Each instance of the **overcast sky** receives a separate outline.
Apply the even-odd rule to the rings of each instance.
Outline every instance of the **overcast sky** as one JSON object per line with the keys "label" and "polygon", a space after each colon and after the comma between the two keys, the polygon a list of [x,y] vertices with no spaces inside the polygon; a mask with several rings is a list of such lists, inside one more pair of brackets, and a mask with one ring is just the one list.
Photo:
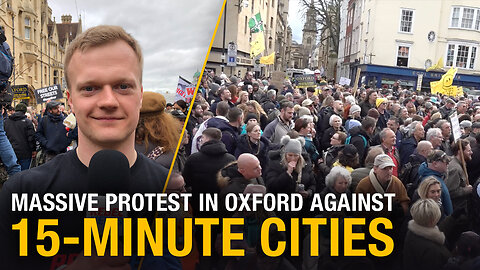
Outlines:
{"label": "overcast sky", "polygon": [[305,22],[304,9],[301,4],[301,0],[290,0],[289,3],[289,9],[288,22],[292,30],[292,39],[296,41],[300,44],[302,43],[302,34],[303,36],[302,30]]}
{"label": "overcast sky", "polygon": [[144,90],[163,92],[167,90],[171,93],[175,91],[179,75],[190,81],[196,71],[201,71],[223,0],[185,1],[109,0],[47,0],[57,23],[61,23],[61,14],[72,14],[72,22],[77,22],[79,13],[81,15],[83,30],[101,24],[121,25],[140,42],[144,55],[144,63],[143,82]]}

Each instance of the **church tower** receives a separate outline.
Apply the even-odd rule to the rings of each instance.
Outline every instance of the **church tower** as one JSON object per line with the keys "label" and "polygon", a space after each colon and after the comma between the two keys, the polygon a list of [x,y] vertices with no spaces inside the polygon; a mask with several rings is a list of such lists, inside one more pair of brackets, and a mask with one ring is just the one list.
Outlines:
{"label": "church tower", "polygon": [[308,60],[309,56],[312,52],[312,48],[316,45],[317,35],[317,29],[316,22],[315,11],[313,8],[314,3],[313,0],[311,2],[311,6],[307,11],[306,15],[306,19],[303,30],[302,44],[304,51],[304,62],[302,63],[304,67],[308,67]]}

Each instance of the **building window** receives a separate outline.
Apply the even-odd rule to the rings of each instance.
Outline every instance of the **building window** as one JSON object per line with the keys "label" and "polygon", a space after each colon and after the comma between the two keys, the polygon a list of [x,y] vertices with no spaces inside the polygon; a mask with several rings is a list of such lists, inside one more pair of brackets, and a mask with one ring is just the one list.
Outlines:
{"label": "building window", "polygon": [[54,70],[53,74],[54,76],[54,82],[53,80],[54,84],[59,84],[58,79],[58,70]]}
{"label": "building window", "polygon": [[251,8],[251,12],[254,13],[254,0],[252,0]]}
{"label": "building window", "polygon": [[308,37],[307,40],[307,45],[310,45],[311,43],[311,37]]}
{"label": "building window", "polygon": [[466,68],[466,67],[468,60],[469,49],[470,47],[463,45],[459,45],[457,51],[456,66],[462,68]]}
{"label": "building window", "polygon": [[458,27],[458,24],[460,16],[460,8],[458,7],[454,7],[453,9],[451,23],[451,27]]}
{"label": "building window", "polygon": [[30,19],[29,17],[25,17],[24,23],[25,29],[25,39],[29,40],[30,38],[31,28]]}
{"label": "building window", "polygon": [[447,48],[447,57],[446,66],[451,66],[467,69],[474,69],[477,48],[475,46],[467,44],[449,44]]}
{"label": "building window", "polygon": [[474,13],[475,12],[474,9],[468,8],[464,8],[463,13],[462,19],[461,28],[464,28],[471,29],[473,25]]}
{"label": "building window", "polygon": [[398,45],[397,58],[397,66],[399,66],[408,67],[409,49],[411,49],[407,46],[400,45],[399,47]]}
{"label": "building window", "polygon": [[412,31],[413,16],[414,11],[413,10],[403,9],[401,11],[400,31],[401,32],[407,33],[411,33]]}
{"label": "building window", "polygon": [[274,5],[275,1],[276,0],[271,0],[273,1],[270,3],[272,3],[272,7],[276,6]]}
{"label": "building window", "polygon": [[273,17],[271,17],[270,22],[270,28],[273,28],[273,21],[274,21]]}
{"label": "building window", "polygon": [[452,13],[450,23],[450,27],[455,28],[469,29],[476,30],[480,30],[480,9],[463,7],[452,7]]}

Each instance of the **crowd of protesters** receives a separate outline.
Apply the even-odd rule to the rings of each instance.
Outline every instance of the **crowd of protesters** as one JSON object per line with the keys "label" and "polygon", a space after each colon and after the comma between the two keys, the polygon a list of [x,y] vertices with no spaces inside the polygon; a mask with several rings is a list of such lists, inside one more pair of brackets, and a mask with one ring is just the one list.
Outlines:
{"label": "crowd of protesters", "polygon": [[[144,92],[139,122],[135,132],[136,150],[169,169],[173,159],[182,127],[186,120],[186,129],[165,192],[192,192],[191,212],[170,213],[171,217],[244,218],[244,225],[234,229],[243,232],[243,241],[234,241],[234,247],[246,249],[245,257],[222,257],[220,226],[213,226],[210,239],[200,230],[195,230],[194,250],[187,257],[178,259],[184,269],[346,269],[352,267],[363,269],[480,269],[480,101],[464,97],[449,97],[403,89],[397,82],[390,88],[375,89],[361,87],[354,92],[353,88],[322,80],[317,82],[316,87],[299,87],[287,79],[280,85],[275,85],[268,78],[256,79],[250,71],[242,78],[207,72],[203,77],[188,118],[188,104],[182,100],[169,104],[160,93]],[[63,105],[54,101],[47,103],[44,113],[39,114],[22,103],[4,112],[4,129],[15,155],[15,163],[3,161],[9,175],[45,162],[75,146],[76,130],[65,128],[64,121],[67,116]],[[321,227],[319,234],[319,256],[310,256],[311,233],[300,225],[300,231],[290,230],[290,219],[309,217],[346,218],[365,217],[367,226],[356,226],[353,231],[365,233],[364,240],[354,240],[354,248],[365,248],[369,244],[377,244],[368,231],[368,222],[377,217],[386,217],[393,223],[393,229],[380,230],[395,242],[393,253],[383,258],[371,256],[367,251],[367,257],[332,256],[330,252],[332,235],[330,227]],[[228,193],[301,194],[305,208],[298,212],[290,211],[269,212],[262,209],[255,212],[229,212],[223,203]],[[395,193],[392,211],[373,212],[325,211],[312,212],[308,209],[314,194],[339,200],[342,193],[351,198],[353,193]],[[272,226],[269,232],[270,246],[275,246],[278,241],[287,241],[286,251],[279,257],[269,257],[262,252],[260,231],[263,221],[272,216],[283,220],[287,227],[284,232]],[[220,211],[200,211],[200,193],[219,194]],[[300,254],[292,256],[290,252],[291,233],[299,233]],[[452,116],[456,111],[462,135],[455,143],[452,132]],[[212,256],[203,256],[204,241],[210,241]],[[343,229],[340,229],[339,242],[343,244]],[[176,246],[182,245],[183,238],[179,235]]]}
{"label": "crowd of protesters", "polygon": [[[182,163],[180,172],[175,173],[168,186],[174,185],[193,194],[192,205],[193,217],[240,217],[245,219],[244,225],[237,229],[245,234],[243,241],[235,241],[235,246],[246,249],[246,257],[222,257],[220,228],[214,228],[210,239],[204,238],[201,230],[195,231],[195,244],[198,249],[198,269],[284,269],[346,269],[354,266],[360,269],[478,269],[480,265],[480,185],[480,101],[464,97],[450,97],[403,89],[399,83],[380,89],[360,88],[354,93],[352,87],[339,85],[332,82],[318,81],[315,87],[299,87],[287,79],[280,85],[274,85],[268,78],[256,79],[250,71],[242,78],[209,72],[203,77],[195,99],[176,163]],[[392,211],[354,213],[346,211],[338,212],[310,212],[307,206],[299,212],[229,212],[225,208],[215,212],[200,210],[199,197],[200,193],[216,193],[222,202],[228,193],[273,193],[300,194],[308,207],[315,193],[323,197],[332,195],[339,200],[341,193],[352,194],[395,193]],[[319,236],[319,256],[310,256],[310,233],[302,225],[299,232],[290,232],[290,218],[335,217],[339,218],[364,217],[367,225],[353,230],[365,233],[365,241],[357,241],[358,248],[375,242],[368,232],[368,222],[377,217],[386,217],[393,223],[393,230],[382,230],[394,240],[395,246],[391,255],[382,258],[371,256],[367,251],[367,257],[330,256],[330,229],[321,228]],[[260,247],[260,228],[263,221],[270,217],[279,217],[288,226],[284,232],[271,228],[269,233],[271,245],[280,240],[287,241],[286,250],[280,257],[267,257]],[[290,256],[290,233],[299,233],[301,252],[298,256]],[[452,133],[451,115],[456,111],[462,135],[455,144]],[[202,256],[203,241],[211,241],[213,256]],[[343,238],[340,228],[340,244]]]}

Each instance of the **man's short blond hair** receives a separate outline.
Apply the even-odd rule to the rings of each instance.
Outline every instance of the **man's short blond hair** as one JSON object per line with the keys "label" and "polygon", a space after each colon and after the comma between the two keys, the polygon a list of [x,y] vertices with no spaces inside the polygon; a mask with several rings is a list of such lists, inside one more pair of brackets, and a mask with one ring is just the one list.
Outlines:
{"label": "man's short blond hair", "polygon": [[140,82],[142,81],[143,65],[143,57],[140,45],[137,41],[120,26],[106,25],[102,25],[94,27],[88,29],[84,32],[77,36],[67,48],[66,52],[64,66],[66,83],[68,88],[70,87],[68,76],[68,70],[69,64],[74,53],[78,50],[84,52],[91,48],[97,47],[118,41],[125,41],[133,50],[137,56],[140,69]]}

